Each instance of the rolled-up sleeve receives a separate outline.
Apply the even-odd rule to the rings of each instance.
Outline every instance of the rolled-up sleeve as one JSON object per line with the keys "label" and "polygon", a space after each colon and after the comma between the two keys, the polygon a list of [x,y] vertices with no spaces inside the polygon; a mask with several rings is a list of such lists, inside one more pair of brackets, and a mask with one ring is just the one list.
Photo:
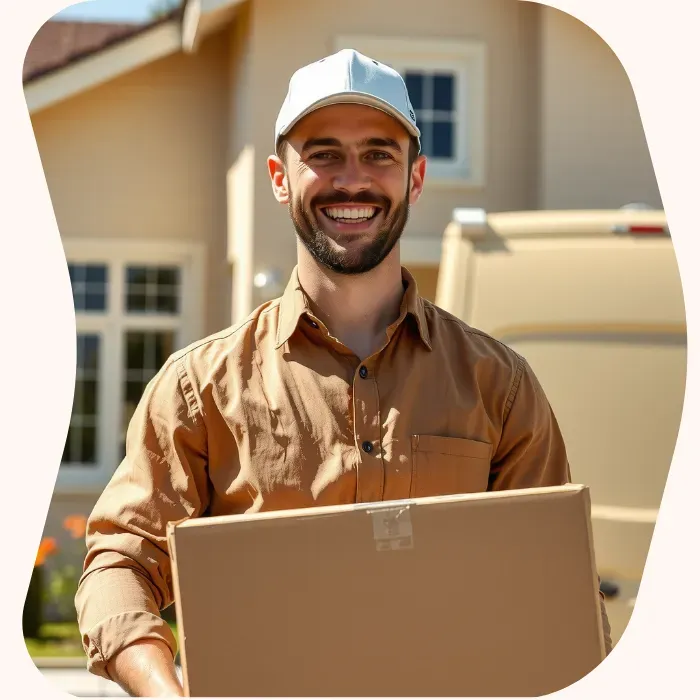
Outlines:
{"label": "rolled-up sleeve", "polygon": [[175,637],[159,612],[173,603],[173,588],[166,530],[168,523],[202,515],[208,504],[206,433],[198,396],[188,374],[183,358],[171,357],[146,388],[129,425],[126,438],[126,455],[98,500],[88,520],[86,539],[87,553],[75,601],[79,625],[90,672],[108,679],[107,664],[122,649],[139,640],[154,639],[164,641],[175,655],[177,648]]}
{"label": "rolled-up sleeve", "polygon": [[[501,438],[492,463],[490,481],[490,490],[522,489],[562,485],[571,482],[571,472],[563,437],[554,413],[541,385],[532,369],[524,358],[519,357],[515,377],[504,408],[505,416]],[[611,630],[605,604],[605,595],[599,590],[601,617],[606,654],[612,651]]]}

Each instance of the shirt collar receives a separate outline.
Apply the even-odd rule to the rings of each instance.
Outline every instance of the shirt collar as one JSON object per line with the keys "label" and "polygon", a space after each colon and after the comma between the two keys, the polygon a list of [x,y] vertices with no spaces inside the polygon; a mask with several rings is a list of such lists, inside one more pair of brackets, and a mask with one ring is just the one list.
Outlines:
{"label": "shirt collar", "polygon": [[[298,274],[298,266],[295,266],[285,290],[280,300],[280,307],[276,346],[278,348],[288,341],[298,326],[300,318],[304,315],[313,320],[313,316],[308,299],[299,281]],[[401,309],[397,325],[402,322],[407,314],[411,314],[416,320],[420,336],[427,349],[432,350],[425,312],[424,301],[419,295],[416,282],[406,268],[402,267],[401,269],[405,292],[401,304]]]}

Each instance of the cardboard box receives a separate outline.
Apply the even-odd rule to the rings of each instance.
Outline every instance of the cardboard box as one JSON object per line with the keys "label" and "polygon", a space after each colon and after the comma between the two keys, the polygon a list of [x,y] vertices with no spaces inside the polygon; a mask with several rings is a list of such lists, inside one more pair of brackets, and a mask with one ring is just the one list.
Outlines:
{"label": "cardboard box", "polygon": [[595,668],[605,656],[590,520],[590,501],[587,487],[571,486],[297,510],[191,520],[169,527],[184,679],[189,696],[539,696],[567,687]]}

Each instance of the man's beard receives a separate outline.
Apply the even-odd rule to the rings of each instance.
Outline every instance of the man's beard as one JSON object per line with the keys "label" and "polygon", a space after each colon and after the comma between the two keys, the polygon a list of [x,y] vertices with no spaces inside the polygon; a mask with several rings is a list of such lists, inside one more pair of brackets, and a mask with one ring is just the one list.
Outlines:
{"label": "man's beard", "polygon": [[[365,273],[377,267],[393,249],[402,234],[409,217],[409,187],[404,198],[396,207],[395,211],[391,212],[391,200],[386,197],[364,192],[352,196],[339,192],[317,196],[310,202],[308,210],[304,208],[300,201],[296,201],[289,187],[290,200],[289,205],[290,216],[298,236],[311,255],[320,263],[329,269],[341,274],[351,275]],[[320,207],[349,204],[376,205],[387,217],[375,235],[374,239],[357,253],[335,250],[328,236],[318,224],[312,212],[318,211]]]}

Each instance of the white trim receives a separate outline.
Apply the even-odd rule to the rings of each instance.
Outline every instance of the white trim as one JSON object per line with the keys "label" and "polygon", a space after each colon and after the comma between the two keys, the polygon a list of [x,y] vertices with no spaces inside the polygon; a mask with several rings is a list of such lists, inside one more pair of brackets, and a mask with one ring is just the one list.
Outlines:
{"label": "white trim", "polygon": [[[84,239],[71,238],[63,240],[66,260],[79,263],[103,262],[109,267],[107,311],[101,314],[84,314],[76,311],[76,332],[97,333],[101,336],[100,359],[100,384],[98,438],[98,462],[96,466],[83,465],[79,466],[61,465],[58,474],[55,492],[73,494],[99,491],[104,487],[118,465],[120,439],[123,381],[123,333],[124,329],[175,330],[177,347],[183,347],[200,338],[203,334],[205,261],[206,249],[204,243],[173,240],[144,240],[132,242],[122,239]],[[123,270],[127,264],[162,265],[178,265],[181,270],[181,311],[176,317],[149,315],[127,315],[121,310],[124,297]]]}
{"label": "white trim", "polygon": [[439,266],[441,260],[442,246],[442,239],[439,237],[431,237],[427,236],[421,237],[410,236],[404,235],[400,240],[400,258],[402,264],[411,265],[432,265]]}
{"label": "white trim", "polygon": [[202,11],[202,0],[189,0],[186,4],[183,12],[182,35],[182,48],[187,53],[194,53],[197,49],[202,36],[198,34]]}
{"label": "white trim", "polygon": [[24,88],[26,102],[30,113],[34,113],[75,95],[115,78],[122,74],[179,51],[182,43],[179,22],[172,20],[114,46],[107,48],[45,76],[31,81]]}
{"label": "white trim", "polygon": [[202,40],[207,33],[209,29],[217,26],[216,21],[208,22],[212,15],[216,13],[220,14],[227,9],[233,9],[245,0],[188,0],[185,5],[183,13],[182,38],[182,49],[188,53],[196,52]]}
{"label": "white trim", "polygon": [[483,41],[474,39],[456,40],[440,40],[400,37],[385,37],[354,35],[339,35],[334,39],[335,49],[352,48],[394,67],[401,71],[413,68],[419,70],[446,69],[454,73],[457,81],[457,102],[458,126],[455,143],[457,156],[454,162],[444,162],[428,159],[426,186],[437,185],[472,187],[480,188],[485,185],[486,133],[486,47]]}

